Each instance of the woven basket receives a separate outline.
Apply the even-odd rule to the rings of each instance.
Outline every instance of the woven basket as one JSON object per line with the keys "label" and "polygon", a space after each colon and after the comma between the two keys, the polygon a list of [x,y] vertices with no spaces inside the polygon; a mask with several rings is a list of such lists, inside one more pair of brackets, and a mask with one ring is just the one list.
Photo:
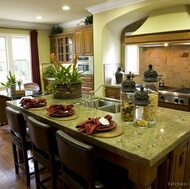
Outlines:
{"label": "woven basket", "polygon": [[77,84],[73,84],[70,86],[59,84],[57,86],[57,92],[52,96],[56,99],[69,99],[80,98],[82,95],[82,83],[75,83]]}

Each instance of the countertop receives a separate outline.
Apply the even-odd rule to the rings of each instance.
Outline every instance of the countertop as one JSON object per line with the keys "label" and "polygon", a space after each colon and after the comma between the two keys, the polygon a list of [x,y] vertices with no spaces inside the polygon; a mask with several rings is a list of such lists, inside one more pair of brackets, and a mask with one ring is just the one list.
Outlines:
{"label": "countertop", "polygon": [[[67,121],[61,121],[46,117],[46,109],[40,110],[42,109],[37,110],[27,109],[20,107],[19,100],[8,101],[6,104],[14,108],[22,111],[22,112],[48,122],[58,129],[61,129],[76,135],[85,140],[93,144],[109,151],[117,154],[132,161],[137,162],[145,166],[152,166],[157,162],[163,157],[169,153],[184,141],[190,137],[190,113],[188,112],[180,111],[158,107],[158,117],[156,125],[150,128],[143,129],[135,127],[132,125],[128,125],[120,120],[120,113],[114,114],[95,109],[90,108],[75,104],[76,102],[80,101],[80,99],[70,100],[53,99],[51,95],[47,95],[42,97],[47,99],[48,104],[56,103],[57,104],[63,104],[74,103],[75,105],[74,108],[79,117],[75,119]],[[84,134],[79,132],[75,127],[78,123],[85,120],[90,117],[94,117],[98,116],[103,117],[108,114],[112,115],[112,119],[118,124],[116,125],[123,127],[124,131],[122,135],[116,137],[110,138],[102,138]]]}

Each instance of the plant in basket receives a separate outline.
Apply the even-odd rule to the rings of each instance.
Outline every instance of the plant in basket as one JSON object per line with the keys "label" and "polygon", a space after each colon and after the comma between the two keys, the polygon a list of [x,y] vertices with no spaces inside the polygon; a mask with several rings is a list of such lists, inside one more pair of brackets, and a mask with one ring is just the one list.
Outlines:
{"label": "plant in basket", "polygon": [[68,66],[67,67],[57,63],[55,54],[53,53],[51,53],[51,62],[54,63],[50,66],[49,70],[51,70],[51,77],[55,78],[48,84],[46,93],[52,93],[54,98],[61,99],[78,98],[82,96],[82,81],[81,76],[82,78],[82,74],[76,67],[77,62],[78,58],[78,55],[75,55],[73,62],[73,64],[71,64]]}

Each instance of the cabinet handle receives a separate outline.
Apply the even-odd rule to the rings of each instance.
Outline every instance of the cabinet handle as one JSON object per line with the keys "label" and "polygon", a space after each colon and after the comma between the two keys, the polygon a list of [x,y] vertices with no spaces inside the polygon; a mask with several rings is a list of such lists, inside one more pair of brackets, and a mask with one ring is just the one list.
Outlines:
{"label": "cabinet handle", "polygon": [[183,164],[184,158],[184,153],[183,151],[180,155],[179,160],[179,167]]}

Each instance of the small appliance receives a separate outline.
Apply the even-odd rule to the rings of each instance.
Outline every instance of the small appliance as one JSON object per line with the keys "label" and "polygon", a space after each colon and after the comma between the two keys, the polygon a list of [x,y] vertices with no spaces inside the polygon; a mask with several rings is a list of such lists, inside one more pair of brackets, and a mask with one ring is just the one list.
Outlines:
{"label": "small appliance", "polygon": [[93,60],[93,56],[79,56],[77,62],[77,66],[78,70],[82,72],[84,75],[87,74],[93,75],[94,74],[93,69],[94,64]]}

